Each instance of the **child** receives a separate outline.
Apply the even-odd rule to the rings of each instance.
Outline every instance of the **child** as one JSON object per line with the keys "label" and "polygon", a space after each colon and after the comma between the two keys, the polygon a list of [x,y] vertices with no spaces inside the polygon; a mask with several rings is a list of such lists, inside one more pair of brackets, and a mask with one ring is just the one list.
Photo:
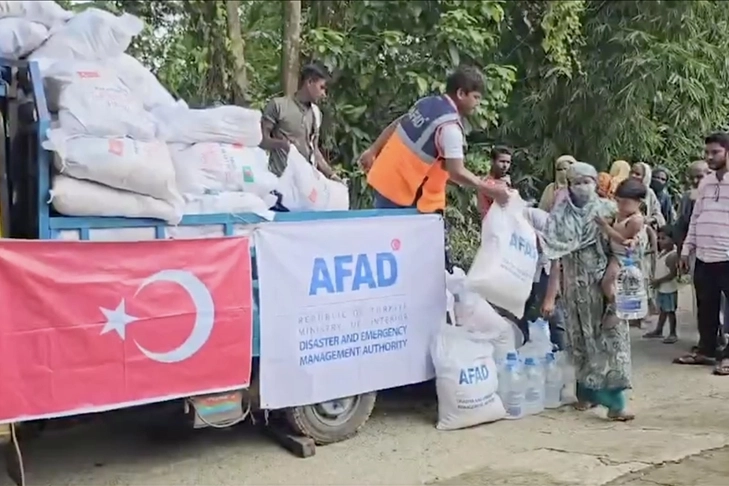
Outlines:
{"label": "child", "polygon": [[646,195],[647,190],[643,182],[633,179],[627,179],[619,184],[614,195],[618,209],[617,215],[612,225],[600,216],[595,220],[609,238],[612,254],[602,282],[602,290],[609,304],[613,304],[615,300],[616,282],[621,266],[620,257],[626,257],[629,248],[641,248],[647,238],[645,220],[640,208],[642,200]]}
{"label": "child", "polygon": [[663,328],[667,319],[669,323],[669,334],[663,342],[669,344],[677,343],[676,313],[678,298],[678,258],[671,228],[667,226],[658,230],[658,245],[659,251],[655,271],[655,278],[652,283],[652,287],[657,291],[657,301],[660,312],[658,322],[655,330],[644,335],[647,338],[663,338]]}

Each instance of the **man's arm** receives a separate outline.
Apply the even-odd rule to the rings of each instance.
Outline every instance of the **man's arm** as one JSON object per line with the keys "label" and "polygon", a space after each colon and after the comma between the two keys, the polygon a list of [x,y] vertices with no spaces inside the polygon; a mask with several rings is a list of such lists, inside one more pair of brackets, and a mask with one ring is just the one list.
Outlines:
{"label": "man's arm", "polygon": [[275,137],[273,132],[280,117],[280,113],[278,105],[275,101],[275,99],[271,99],[263,111],[261,120],[262,140],[259,146],[263,149],[269,151],[279,149],[288,150],[290,143],[289,141],[284,139]]}
{"label": "man's arm", "polygon": [[682,246],[681,255],[682,259],[687,258],[696,251],[696,223],[699,216],[702,211],[703,203],[703,192],[700,187],[689,221],[688,231]]}
{"label": "man's arm", "polygon": [[370,147],[362,153],[358,161],[359,165],[366,171],[369,171],[375,159],[382,150],[387,142],[394,133],[397,127],[404,115],[402,115],[389,124],[381,133]]}

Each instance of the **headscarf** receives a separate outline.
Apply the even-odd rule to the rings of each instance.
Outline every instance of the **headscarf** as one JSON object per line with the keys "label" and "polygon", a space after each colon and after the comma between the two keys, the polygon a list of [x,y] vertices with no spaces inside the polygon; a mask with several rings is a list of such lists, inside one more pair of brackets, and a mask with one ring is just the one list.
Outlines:
{"label": "headscarf", "polygon": [[612,179],[609,173],[601,172],[598,174],[597,185],[597,191],[599,196],[603,198],[611,198],[610,190]]}
{"label": "headscarf", "polygon": [[[554,208],[547,222],[543,235],[543,253],[550,260],[555,260],[597,243],[601,234],[600,229],[595,221],[595,216],[612,217],[615,211],[615,205],[611,201],[599,198],[596,192],[594,196],[589,199],[585,205],[578,207],[573,203],[571,198],[567,198]],[[570,169],[569,178],[571,182],[582,177],[590,177],[597,181],[598,175],[596,169],[588,163],[576,162]],[[594,264],[595,268],[587,271],[595,271],[599,274],[604,273],[608,259],[602,245],[598,245],[598,259]]]}
{"label": "headscarf", "polygon": [[[545,189],[539,204],[539,208],[545,211],[550,211],[561,197],[558,197],[559,193],[568,187],[566,178],[567,172],[561,172],[557,170],[561,165],[566,164],[571,165],[577,162],[573,156],[569,155],[562,155],[556,159],[554,164],[555,174],[555,181],[549,184]],[[562,178],[562,174],[566,174],[564,178]]]}
{"label": "headscarf", "polygon": [[661,210],[659,201],[655,193],[650,187],[650,183],[652,179],[652,168],[646,162],[637,162],[636,165],[642,165],[643,173],[642,181],[647,190],[646,196],[643,201],[645,205],[645,214],[650,220],[654,220],[657,227],[665,226],[665,219]]}
{"label": "headscarf", "polygon": [[624,160],[616,160],[611,166],[609,175],[611,176],[611,180],[610,187],[608,193],[609,197],[613,197],[618,186],[625,180],[630,176],[631,168],[630,164]]}

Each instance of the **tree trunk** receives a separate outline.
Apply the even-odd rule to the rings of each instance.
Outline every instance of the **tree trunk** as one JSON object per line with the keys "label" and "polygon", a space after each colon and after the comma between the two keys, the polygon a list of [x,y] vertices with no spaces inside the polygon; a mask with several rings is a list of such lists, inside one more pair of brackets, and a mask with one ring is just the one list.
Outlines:
{"label": "tree trunk", "polygon": [[284,0],[283,6],[284,18],[283,26],[282,69],[282,84],[285,95],[293,95],[297,90],[298,86],[299,68],[299,64],[301,41],[301,0]]}
{"label": "tree trunk", "polygon": [[248,88],[247,71],[246,67],[244,50],[245,46],[241,31],[241,23],[239,14],[240,0],[226,0],[227,25],[228,35],[230,42],[230,54],[232,58],[234,71],[232,78],[232,100],[234,104],[244,106],[248,104],[247,92]]}

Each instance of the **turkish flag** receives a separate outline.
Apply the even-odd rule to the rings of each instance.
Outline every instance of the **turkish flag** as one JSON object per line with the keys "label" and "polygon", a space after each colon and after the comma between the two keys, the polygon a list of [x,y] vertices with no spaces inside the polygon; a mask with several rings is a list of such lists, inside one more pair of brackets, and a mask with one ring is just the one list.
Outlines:
{"label": "turkish flag", "polygon": [[251,263],[248,237],[130,242],[0,241],[0,423],[92,412],[246,387],[250,381],[252,352],[252,296]]}

